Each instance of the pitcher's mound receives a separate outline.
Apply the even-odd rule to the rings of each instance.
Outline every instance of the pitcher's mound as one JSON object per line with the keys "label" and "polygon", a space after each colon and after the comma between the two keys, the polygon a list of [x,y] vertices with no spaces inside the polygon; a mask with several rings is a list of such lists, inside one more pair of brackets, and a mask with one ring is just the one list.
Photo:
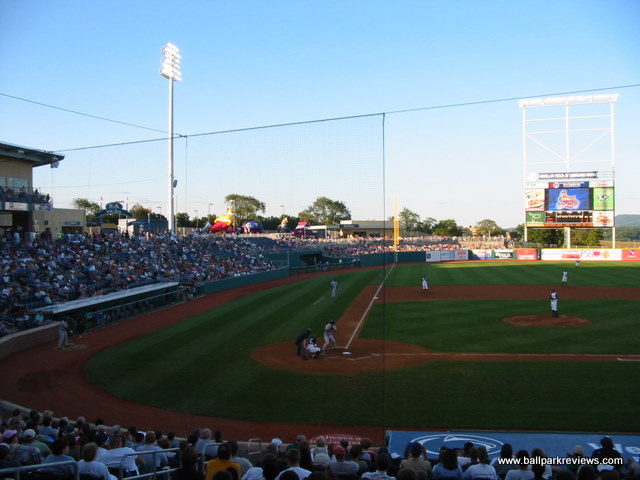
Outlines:
{"label": "pitcher's mound", "polygon": [[552,327],[571,327],[587,325],[592,321],[578,317],[561,315],[557,318],[552,317],[551,314],[539,315],[528,315],[508,317],[503,320],[517,326],[529,326]]}

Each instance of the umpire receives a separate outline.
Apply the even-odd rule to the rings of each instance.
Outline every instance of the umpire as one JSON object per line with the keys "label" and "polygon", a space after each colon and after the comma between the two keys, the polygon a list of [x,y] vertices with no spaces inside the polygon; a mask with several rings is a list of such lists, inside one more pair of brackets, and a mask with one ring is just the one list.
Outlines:
{"label": "umpire", "polygon": [[302,357],[304,360],[308,360],[306,345],[307,342],[312,333],[312,329],[308,328],[303,332],[296,338],[295,343],[297,347],[297,355]]}

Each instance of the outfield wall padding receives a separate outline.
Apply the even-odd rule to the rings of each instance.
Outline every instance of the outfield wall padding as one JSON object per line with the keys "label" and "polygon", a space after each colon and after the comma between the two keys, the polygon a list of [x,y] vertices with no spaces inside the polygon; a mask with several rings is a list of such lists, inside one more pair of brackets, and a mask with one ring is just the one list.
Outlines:
{"label": "outfield wall padding", "polygon": [[289,268],[281,268],[279,269],[256,273],[248,275],[244,275],[239,277],[231,277],[202,284],[202,293],[206,294],[255,284],[283,278],[289,276]]}

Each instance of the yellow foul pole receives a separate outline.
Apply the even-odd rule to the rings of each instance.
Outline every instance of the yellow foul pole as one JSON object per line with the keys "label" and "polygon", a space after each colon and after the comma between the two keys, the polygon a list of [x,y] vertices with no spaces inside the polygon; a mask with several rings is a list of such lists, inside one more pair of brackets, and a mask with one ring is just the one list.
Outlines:
{"label": "yellow foul pole", "polygon": [[400,222],[399,218],[398,211],[397,197],[394,197],[394,209],[393,231],[394,233],[393,238],[393,242],[394,248],[398,246],[400,242]]}

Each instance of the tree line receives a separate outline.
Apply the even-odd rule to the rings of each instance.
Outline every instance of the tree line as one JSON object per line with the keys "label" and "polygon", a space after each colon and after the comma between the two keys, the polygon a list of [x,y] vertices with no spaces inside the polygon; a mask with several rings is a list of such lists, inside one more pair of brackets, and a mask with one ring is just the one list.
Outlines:
{"label": "tree line", "polygon": [[[234,212],[236,223],[240,225],[248,220],[256,220],[261,222],[265,230],[275,231],[285,216],[289,219],[288,228],[294,228],[300,220],[317,225],[337,225],[343,220],[351,220],[351,212],[344,202],[323,196],[319,197],[309,206],[295,215],[267,216],[260,215],[266,211],[266,203],[251,196],[236,194],[230,194],[225,197],[225,205]],[[481,220],[471,229],[458,225],[454,219],[437,220],[431,217],[421,218],[419,214],[407,208],[404,208],[397,214],[403,235],[409,236],[432,235],[455,237],[470,235],[493,237],[509,235],[513,240],[522,240],[524,236],[524,224],[519,225],[514,229],[507,231],[490,218]],[[572,229],[571,236],[572,244],[598,247],[601,241],[611,239],[611,231],[607,229]],[[544,245],[564,245],[564,229],[528,229],[528,243]],[[178,212],[176,216],[176,225],[180,227],[201,228],[208,222],[212,223],[218,215],[214,213],[196,218],[185,212]],[[102,206],[85,198],[76,198],[72,201],[76,208],[85,210],[88,222],[99,222],[97,216]],[[138,220],[157,219],[165,219],[165,216],[139,204],[135,203],[128,211]],[[615,237],[619,240],[640,241],[640,227],[618,227]],[[117,223],[119,215],[107,214],[101,219],[105,223]],[[392,216],[387,219],[392,222],[396,219]]]}

